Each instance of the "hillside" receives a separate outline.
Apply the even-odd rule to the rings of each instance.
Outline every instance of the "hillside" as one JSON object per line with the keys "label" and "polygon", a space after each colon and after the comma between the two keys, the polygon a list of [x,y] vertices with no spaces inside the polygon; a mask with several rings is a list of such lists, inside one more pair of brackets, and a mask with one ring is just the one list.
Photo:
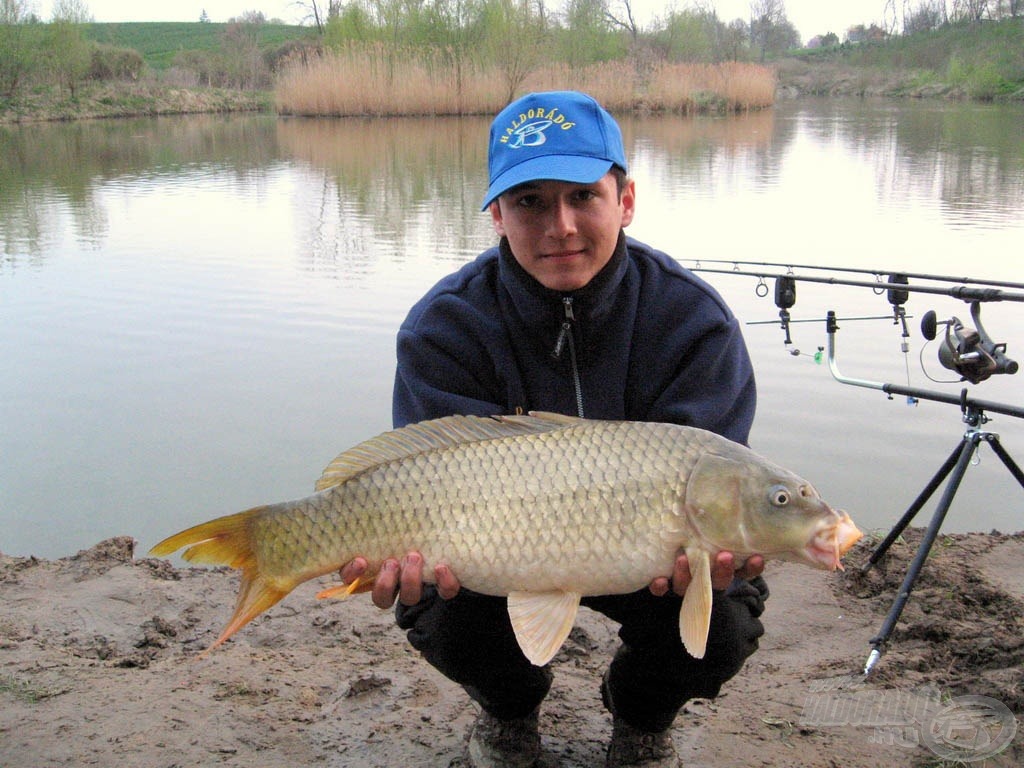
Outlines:
{"label": "hillside", "polygon": [[[157,70],[163,70],[171,65],[176,54],[183,51],[215,51],[222,48],[224,35],[234,25],[222,23],[178,22],[133,22],[129,23],[93,23],[82,26],[85,36],[89,40],[118,47],[134,49],[142,55],[147,65]],[[267,23],[245,26],[246,33],[254,36],[257,47],[262,51],[272,50],[294,40],[315,39],[318,35],[313,27]]]}
{"label": "hillside", "polygon": [[950,24],[934,30],[872,42],[796,51],[778,61],[780,84],[799,94],[836,95],[941,96],[984,100],[999,99],[1024,100],[1024,17],[1002,21]]}

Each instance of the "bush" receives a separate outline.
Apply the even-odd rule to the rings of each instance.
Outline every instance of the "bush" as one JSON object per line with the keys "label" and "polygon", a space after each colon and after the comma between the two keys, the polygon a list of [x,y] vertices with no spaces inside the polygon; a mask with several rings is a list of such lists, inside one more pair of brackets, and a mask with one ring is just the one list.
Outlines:
{"label": "bush", "polygon": [[94,80],[138,80],[144,65],[143,57],[138,51],[104,44],[94,44],[91,54],[91,61],[88,77]]}
{"label": "bush", "polygon": [[966,90],[969,97],[973,99],[984,100],[991,100],[1007,89],[1007,84],[994,63],[986,62],[973,68],[967,77]]}

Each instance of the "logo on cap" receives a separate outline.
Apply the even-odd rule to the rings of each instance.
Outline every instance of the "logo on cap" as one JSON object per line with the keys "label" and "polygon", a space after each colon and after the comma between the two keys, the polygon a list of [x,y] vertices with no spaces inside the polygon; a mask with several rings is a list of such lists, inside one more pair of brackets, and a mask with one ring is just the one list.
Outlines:
{"label": "logo on cap", "polygon": [[554,124],[562,130],[569,130],[575,126],[575,122],[566,120],[565,115],[560,112],[556,106],[549,110],[539,109],[531,109],[524,113],[519,114],[501,137],[500,142],[512,149],[540,146],[546,142],[547,138],[544,132]]}

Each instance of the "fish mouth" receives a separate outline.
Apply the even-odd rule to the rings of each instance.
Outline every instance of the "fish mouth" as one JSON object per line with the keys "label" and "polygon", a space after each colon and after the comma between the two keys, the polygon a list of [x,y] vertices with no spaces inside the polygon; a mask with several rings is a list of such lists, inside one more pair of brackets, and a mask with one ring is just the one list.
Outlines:
{"label": "fish mouth", "polygon": [[840,511],[834,513],[834,518],[818,526],[804,550],[804,552],[813,563],[818,564],[830,570],[843,569],[841,558],[863,535],[846,512]]}

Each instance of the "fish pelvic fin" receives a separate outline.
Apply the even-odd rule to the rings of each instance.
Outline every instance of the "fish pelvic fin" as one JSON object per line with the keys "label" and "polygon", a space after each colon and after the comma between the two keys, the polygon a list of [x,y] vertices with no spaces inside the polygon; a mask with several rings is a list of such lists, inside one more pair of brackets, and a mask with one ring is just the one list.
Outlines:
{"label": "fish pelvic fin", "polygon": [[375,577],[371,577],[362,576],[356,578],[350,583],[331,586],[320,591],[315,595],[319,599],[325,599],[330,598],[344,600],[350,597],[354,594],[368,592],[373,589],[375,582]]}
{"label": "fish pelvic fin", "polygon": [[701,659],[705,655],[709,631],[712,606],[711,557],[707,550],[695,548],[688,548],[686,554],[690,565],[691,581],[685,593],[680,612],[680,636],[688,653],[696,659]]}
{"label": "fish pelvic fin", "polygon": [[184,548],[182,556],[186,561],[211,565],[225,565],[241,571],[240,589],[234,614],[220,635],[201,656],[208,654],[254,618],[278,602],[294,588],[295,584],[285,585],[270,582],[260,571],[251,531],[253,520],[267,508],[258,507],[243,512],[219,518],[190,528],[164,539],[150,550],[151,555],[166,556]]}
{"label": "fish pelvic fin", "polygon": [[535,666],[543,666],[551,660],[561,647],[573,627],[581,598],[581,593],[562,591],[553,591],[543,593],[521,592],[511,592],[507,598],[508,611],[517,641],[526,658]]}

